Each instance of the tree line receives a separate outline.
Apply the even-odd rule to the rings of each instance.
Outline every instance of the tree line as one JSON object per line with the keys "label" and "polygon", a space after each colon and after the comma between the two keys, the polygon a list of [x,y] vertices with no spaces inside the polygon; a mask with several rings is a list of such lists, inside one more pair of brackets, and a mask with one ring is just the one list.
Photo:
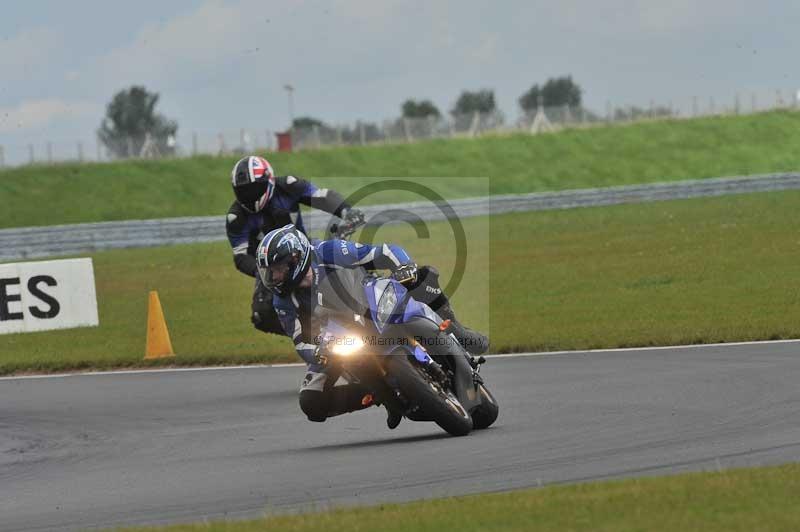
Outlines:
{"label": "tree line", "polygon": [[[581,107],[583,90],[570,76],[549,78],[543,85],[535,84],[518,98],[518,104],[523,112],[528,113],[536,110],[538,106],[547,107],[556,107],[560,106]],[[460,94],[450,112],[452,116],[480,113],[490,113],[498,111],[493,89],[481,89],[476,91],[465,90]],[[407,99],[401,106],[402,118],[413,118],[440,117],[443,113],[429,100],[423,100]]]}
{"label": "tree line", "polygon": [[[159,95],[141,86],[133,86],[115,94],[107,106],[105,116],[97,132],[99,139],[113,157],[122,158],[149,155],[172,155],[175,150],[175,138],[178,128],[177,122],[169,119],[156,111]],[[518,104],[523,113],[531,113],[539,107],[581,107],[583,89],[568,75],[548,79],[545,83],[533,85],[518,98]],[[452,117],[498,113],[494,90],[484,89],[462,91],[449,111]],[[409,98],[400,105],[401,119],[439,119],[444,115],[431,100]],[[353,127],[335,129],[344,142],[356,140],[360,137],[370,140],[380,137],[380,127],[373,123],[359,122]],[[313,129],[328,134],[334,129],[314,117],[303,116],[294,119],[292,125],[293,130]],[[645,111],[631,108],[631,114]],[[398,122],[397,127],[406,127]]]}

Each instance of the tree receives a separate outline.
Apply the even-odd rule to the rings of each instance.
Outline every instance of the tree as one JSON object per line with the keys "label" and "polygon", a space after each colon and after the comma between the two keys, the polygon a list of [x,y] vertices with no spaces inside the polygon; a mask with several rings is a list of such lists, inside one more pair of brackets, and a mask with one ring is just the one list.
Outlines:
{"label": "tree", "polygon": [[429,100],[424,100],[418,101],[411,99],[409,99],[402,103],[402,114],[403,118],[426,118],[430,116],[437,117],[441,116],[440,112],[436,106]]}
{"label": "tree", "polygon": [[[134,86],[115,94],[106,109],[106,115],[97,132],[99,138],[113,157],[121,158],[141,156],[143,151],[153,150],[161,155],[172,155],[175,150],[175,137],[178,127],[177,122],[170,120],[154,111],[159,99],[159,94],[150,92],[142,86]],[[144,145],[149,139],[149,145]]]}
{"label": "tree", "polygon": [[577,107],[581,105],[582,95],[582,89],[573,81],[571,76],[563,76],[565,77],[553,78],[548,79],[543,86],[535,84],[519,98],[519,104],[523,111],[529,112],[534,110],[538,107],[540,96],[544,107],[551,107],[564,106]]}
{"label": "tree", "polygon": [[321,127],[325,127],[325,124],[321,120],[308,116],[303,116],[294,119],[292,125],[293,129],[310,129],[316,126]]}
{"label": "tree", "polygon": [[463,91],[457,100],[454,107],[451,111],[451,115],[457,115],[472,114],[476,112],[481,113],[490,113],[496,111],[496,104],[493,90],[485,89],[475,91]]}

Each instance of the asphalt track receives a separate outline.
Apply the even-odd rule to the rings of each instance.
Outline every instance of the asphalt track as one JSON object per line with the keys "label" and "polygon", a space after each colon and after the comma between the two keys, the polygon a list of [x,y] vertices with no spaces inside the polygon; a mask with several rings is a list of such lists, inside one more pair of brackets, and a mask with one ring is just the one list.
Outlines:
{"label": "asphalt track", "polygon": [[303,372],[301,367],[281,367],[4,379],[0,380],[0,531],[62,529],[258,516],[265,512],[407,500],[627,476],[660,474],[798,461],[800,453],[800,341],[756,344],[591,352],[495,358],[483,370],[502,407],[496,426],[458,439],[448,437],[434,425],[404,421],[395,432],[385,428],[383,411],[377,408],[315,424],[304,420],[296,403],[296,389]]}

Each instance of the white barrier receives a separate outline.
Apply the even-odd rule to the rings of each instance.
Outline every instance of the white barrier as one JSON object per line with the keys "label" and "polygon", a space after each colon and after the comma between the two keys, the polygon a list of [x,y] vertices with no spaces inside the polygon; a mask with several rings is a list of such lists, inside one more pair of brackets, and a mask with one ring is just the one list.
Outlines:
{"label": "white barrier", "polygon": [[39,331],[90,326],[97,326],[99,322],[92,260],[88,258],[62,260],[0,264],[0,334]]}

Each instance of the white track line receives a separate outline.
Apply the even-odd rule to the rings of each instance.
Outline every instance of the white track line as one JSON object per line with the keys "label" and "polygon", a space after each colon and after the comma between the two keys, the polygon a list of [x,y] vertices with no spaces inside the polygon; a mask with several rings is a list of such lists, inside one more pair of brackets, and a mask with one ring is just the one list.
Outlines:
{"label": "white track line", "polygon": [[555,351],[547,352],[511,353],[505,354],[485,355],[489,358],[530,357],[541,356],[585,354],[617,352],[646,351],[670,350],[683,349],[698,349],[714,347],[725,347],[790,343],[796,343],[800,344],[800,339],[784,339],[782,340],[756,341],[721,343],[697,344],[666,346],[654,346],[622,348],[613,348],[586,350]]}
{"label": "white track line", "polygon": [[[279,364],[262,364],[227,366],[216,366],[173,368],[101,371],[52,374],[10,376],[0,377],[0,381],[36,379],[45,379],[92,376],[137,375],[146,375],[164,373],[239,370],[243,369],[288,368],[305,367],[305,363],[281,363]],[[672,350],[679,349],[699,349],[715,347],[725,347],[796,343],[800,346],[800,339],[786,339],[780,340],[740,342],[665,346],[637,347],[563,351],[514,353],[486,355],[487,359],[504,358],[558,356],[571,355],[582,355],[619,352]]]}

